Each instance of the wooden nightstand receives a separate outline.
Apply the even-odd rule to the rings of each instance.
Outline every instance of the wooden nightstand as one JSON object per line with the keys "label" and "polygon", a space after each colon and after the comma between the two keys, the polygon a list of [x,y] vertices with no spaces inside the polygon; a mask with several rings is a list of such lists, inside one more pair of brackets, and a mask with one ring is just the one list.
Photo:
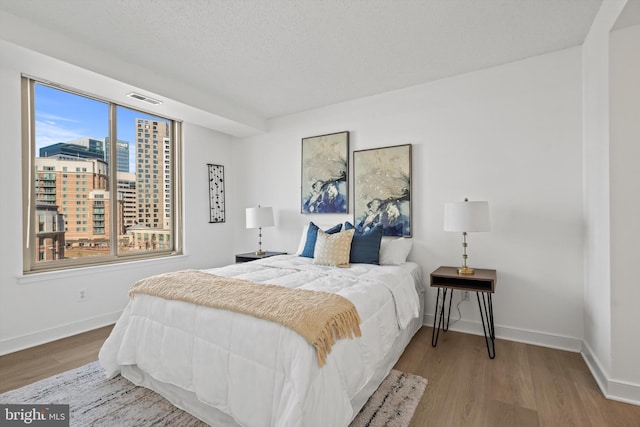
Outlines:
{"label": "wooden nightstand", "polygon": [[242,263],[256,260],[266,258],[273,256],[288,254],[285,252],[267,252],[263,255],[258,255],[254,252],[248,252],[250,253],[238,254],[235,255],[235,263]]}
{"label": "wooden nightstand", "polygon": [[[497,276],[496,270],[484,269],[475,269],[475,275],[462,275],[457,272],[457,267],[440,267],[430,274],[431,287],[437,287],[436,305],[432,335],[432,346],[436,347],[441,326],[444,332],[448,331],[453,290],[471,291],[476,293],[481,316],[487,349],[490,359],[495,358],[495,334],[492,303],[492,295],[495,291]],[[447,311],[446,322],[444,313],[446,304],[447,294],[449,294],[449,305]],[[443,293],[442,304],[438,304],[441,289]]]}

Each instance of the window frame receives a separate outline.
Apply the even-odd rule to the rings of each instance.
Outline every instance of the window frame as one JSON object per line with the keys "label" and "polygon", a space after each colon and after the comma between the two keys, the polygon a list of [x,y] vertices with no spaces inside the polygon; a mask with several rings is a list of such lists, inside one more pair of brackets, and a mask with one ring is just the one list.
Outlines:
{"label": "window frame", "polygon": [[[182,121],[153,112],[124,104],[48,81],[23,74],[21,78],[21,97],[22,101],[21,116],[22,137],[23,239],[23,274],[28,274],[104,265],[182,255],[183,229],[182,208],[183,204],[182,167]],[[171,215],[170,231],[171,249],[121,253],[118,244],[118,207],[117,150],[118,144],[109,144],[109,158],[116,161],[109,161],[109,225],[110,229],[109,242],[110,251],[108,255],[71,259],[64,259],[53,262],[38,262],[40,255],[37,244],[37,231],[38,227],[35,186],[36,163],[35,118],[35,84],[42,85],[108,104],[109,141],[117,141],[117,107],[124,108],[170,121],[171,154],[169,177],[171,193],[170,209]]]}

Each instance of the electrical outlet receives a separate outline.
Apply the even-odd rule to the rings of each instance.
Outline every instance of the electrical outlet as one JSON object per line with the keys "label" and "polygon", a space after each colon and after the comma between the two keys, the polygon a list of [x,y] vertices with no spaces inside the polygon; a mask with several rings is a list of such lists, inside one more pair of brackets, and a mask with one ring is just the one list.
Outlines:
{"label": "electrical outlet", "polygon": [[86,288],[80,288],[78,292],[78,301],[82,302],[87,300],[87,292]]}
{"label": "electrical outlet", "polygon": [[469,291],[463,291],[462,294],[462,301],[469,301]]}

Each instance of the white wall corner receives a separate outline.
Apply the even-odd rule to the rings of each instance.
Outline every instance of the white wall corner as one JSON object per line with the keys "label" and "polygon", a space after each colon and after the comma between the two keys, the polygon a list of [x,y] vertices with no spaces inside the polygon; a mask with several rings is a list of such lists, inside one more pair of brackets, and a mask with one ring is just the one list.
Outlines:
{"label": "white wall corner", "polygon": [[614,379],[610,379],[608,374],[602,366],[597,357],[586,342],[583,342],[581,354],[601,391],[606,398],[613,400],[640,406],[640,385]]}
{"label": "white wall corner", "polygon": [[605,370],[595,354],[585,340],[582,344],[581,354],[584,360],[592,374],[602,392],[606,397],[608,388],[607,386],[608,382],[607,378],[608,376]]}

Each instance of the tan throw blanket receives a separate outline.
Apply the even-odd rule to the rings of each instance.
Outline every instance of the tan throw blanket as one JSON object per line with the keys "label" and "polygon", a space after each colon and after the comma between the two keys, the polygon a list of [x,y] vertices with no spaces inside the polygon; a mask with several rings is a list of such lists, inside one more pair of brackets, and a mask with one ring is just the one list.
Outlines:
{"label": "tan throw blanket", "polygon": [[244,280],[222,277],[196,270],[185,270],[152,276],[139,281],[131,287],[129,295],[132,299],[137,294],[145,294],[233,311],[280,323],[301,335],[316,348],[319,366],[323,366],[332,347],[337,339],[350,338],[361,335],[359,315],[354,305],[347,299],[339,295],[323,292],[301,289],[293,289],[280,286],[259,284]]}

